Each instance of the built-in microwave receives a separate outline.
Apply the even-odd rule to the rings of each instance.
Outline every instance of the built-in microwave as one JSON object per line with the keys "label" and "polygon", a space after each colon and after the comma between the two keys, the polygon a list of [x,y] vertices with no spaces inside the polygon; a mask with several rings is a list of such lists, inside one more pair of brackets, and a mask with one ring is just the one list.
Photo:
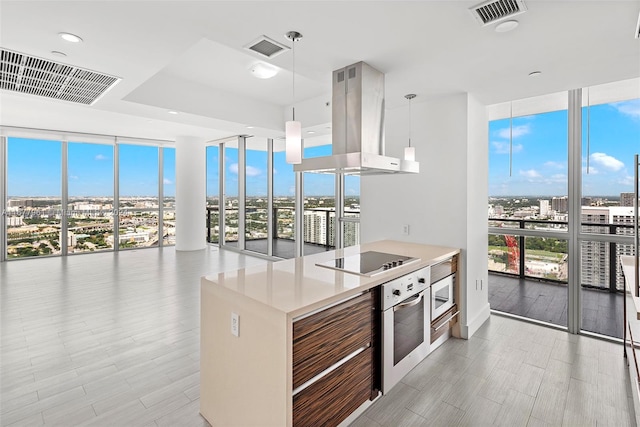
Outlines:
{"label": "built-in microwave", "polygon": [[431,285],[431,320],[434,320],[443,314],[455,304],[454,297],[454,292],[455,274],[452,274],[436,282]]}

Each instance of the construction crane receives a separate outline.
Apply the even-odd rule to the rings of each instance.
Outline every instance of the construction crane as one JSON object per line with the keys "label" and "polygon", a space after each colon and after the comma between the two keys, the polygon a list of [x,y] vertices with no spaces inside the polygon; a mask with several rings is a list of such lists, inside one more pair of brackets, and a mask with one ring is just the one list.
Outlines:
{"label": "construction crane", "polygon": [[515,236],[509,235],[504,235],[505,241],[507,245],[508,249],[508,272],[519,273],[519,253],[518,242]]}

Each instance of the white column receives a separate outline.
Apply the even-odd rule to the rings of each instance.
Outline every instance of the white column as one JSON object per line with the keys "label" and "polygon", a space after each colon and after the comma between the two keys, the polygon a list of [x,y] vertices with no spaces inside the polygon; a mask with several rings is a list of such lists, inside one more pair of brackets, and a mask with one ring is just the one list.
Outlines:
{"label": "white column", "polygon": [[186,251],[204,249],[206,245],[206,154],[205,141],[198,138],[185,136],[176,138],[176,187],[175,200],[176,222],[176,251]]}

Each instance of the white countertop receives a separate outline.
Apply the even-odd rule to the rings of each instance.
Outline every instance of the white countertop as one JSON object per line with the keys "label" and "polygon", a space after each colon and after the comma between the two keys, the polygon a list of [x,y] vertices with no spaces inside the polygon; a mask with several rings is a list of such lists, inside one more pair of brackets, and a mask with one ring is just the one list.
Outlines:
{"label": "white countertop", "polygon": [[[632,296],[636,310],[636,318],[640,321],[640,298],[636,296],[635,291],[635,256],[621,256],[620,259],[621,265],[624,273],[626,290],[625,291]],[[628,315],[632,315],[630,312]]]}
{"label": "white countertop", "polygon": [[[426,266],[435,264],[459,253],[459,249],[386,240],[351,247],[339,250],[296,258],[203,277],[202,282],[203,292],[208,287],[216,287],[220,290],[224,289],[238,296],[246,297],[263,304],[268,308],[287,314],[291,319],[376,286],[398,277]],[[421,260],[372,277],[365,277],[316,266],[316,263],[372,250],[419,258]]]}

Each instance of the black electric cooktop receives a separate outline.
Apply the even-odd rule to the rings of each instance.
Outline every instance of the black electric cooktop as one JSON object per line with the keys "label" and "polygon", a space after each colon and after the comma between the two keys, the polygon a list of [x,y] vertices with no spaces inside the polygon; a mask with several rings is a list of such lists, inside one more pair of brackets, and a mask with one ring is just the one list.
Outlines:
{"label": "black electric cooktop", "polygon": [[382,273],[391,269],[399,267],[420,260],[416,258],[405,256],[373,251],[369,251],[358,254],[315,264],[318,266],[369,277]]}

